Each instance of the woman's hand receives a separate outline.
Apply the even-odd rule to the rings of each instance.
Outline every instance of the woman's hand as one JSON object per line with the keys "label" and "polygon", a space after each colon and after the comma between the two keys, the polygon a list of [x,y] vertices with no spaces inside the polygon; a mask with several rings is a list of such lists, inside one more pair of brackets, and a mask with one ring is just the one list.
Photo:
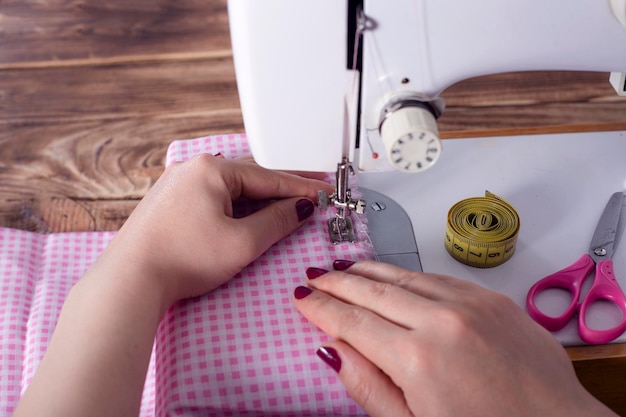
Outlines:
{"label": "woman's hand", "polygon": [[335,261],[333,273],[313,267],[307,270],[308,287],[298,287],[295,292],[295,305],[304,316],[335,339],[318,350],[318,355],[336,370],[351,395],[372,417],[383,416],[592,416],[614,415],[580,386],[565,350],[552,335],[535,323],[508,298],[466,281],[439,275],[418,273],[376,262]]}
{"label": "woman's hand", "polygon": [[[15,412],[15,416],[137,416],[155,335],[163,313],[177,300],[202,294],[224,283],[278,240],[292,232],[312,214],[318,189],[332,190],[331,186],[320,181],[264,169],[249,160],[230,161],[209,155],[202,155],[190,161],[170,166],[148,193],[104,252],[72,289],[63,307],[53,337],[37,372]],[[240,197],[255,199],[279,199],[250,216],[234,220],[232,201]]]}
{"label": "woman's hand", "polygon": [[[108,248],[105,257],[112,253],[122,254],[126,262],[133,262],[143,267],[157,284],[166,286],[172,302],[184,298],[196,296],[211,291],[228,280],[265,251],[273,244],[299,227],[313,212],[319,188],[331,193],[333,188],[330,184],[296,175],[264,169],[248,158],[230,160],[205,154],[186,162],[171,165],[141,202]],[[234,219],[232,201],[241,197],[251,199],[278,199],[266,207],[245,218]]]}

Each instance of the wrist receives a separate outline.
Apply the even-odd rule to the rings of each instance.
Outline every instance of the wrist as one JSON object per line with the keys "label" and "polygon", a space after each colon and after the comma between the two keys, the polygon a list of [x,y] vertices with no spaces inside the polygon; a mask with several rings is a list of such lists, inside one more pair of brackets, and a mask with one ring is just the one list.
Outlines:
{"label": "wrist", "polygon": [[581,407],[573,412],[579,414],[570,414],[570,416],[575,415],[579,415],[582,417],[594,416],[597,417],[618,417],[618,414],[612,411],[609,407],[602,403],[585,390],[586,397],[589,399],[586,402],[586,407]]}
{"label": "wrist", "polygon": [[[137,415],[149,361],[159,323],[172,302],[167,292],[167,286],[152,278],[148,270],[133,260],[128,252],[118,251],[115,245],[110,245],[71,290],[66,299],[53,335],[41,364],[22,401],[17,415]],[[75,397],[82,400],[67,403],[67,399]]]}
{"label": "wrist", "polygon": [[[587,417],[591,416],[598,417],[618,417],[617,414],[587,391],[579,382],[578,384],[579,389],[576,395],[570,395],[569,398],[560,401],[553,405],[552,411],[545,414],[546,415],[569,417]],[[565,403],[567,407],[564,406]]]}
{"label": "wrist", "polygon": [[132,251],[124,250],[123,244],[118,246],[114,240],[81,279],[87,285],[96,286],[112,297],[111,302],[116,304],[121,303],[133,303],[142,304],[161,318],[165,313],[178,299],[170,281],[161,271],[156,271],[154,266],[143,258]]}

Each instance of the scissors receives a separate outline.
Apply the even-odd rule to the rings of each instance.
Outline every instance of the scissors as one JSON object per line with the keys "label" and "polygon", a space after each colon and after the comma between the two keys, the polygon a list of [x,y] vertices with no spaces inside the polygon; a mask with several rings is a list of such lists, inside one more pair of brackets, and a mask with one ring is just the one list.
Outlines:
{"label": "scissors", "polygon": [[[611,196],[598,223],[591,242],[588,254],[584,254],[573,264],[536,282],[530,289],[527,295],[526,305],[529,316],[549,331],[557,331],[563,328],[578,311],[578,331],[582,340],[591,344],[601,344],[610,342],[621,335],[626,329],[626,297],[622,291],[614,275],[612,257],[616,244],[617,232],[624,199],[624,192],[617,192]],[[614,304],[621,310],[622,316],[621,322],[612,328],[599,330],[588,327],[586,323],[586,312],[593,303],[600,300],[605,300]],[[569,291],[573,299],[561,316],[553,317],[545,314],[535,305],[535,298],[540,292],[554,288],[561,288]],[[589,275],[595,265],[595,276],[591,287],[581,303],[580,299],[583,283]]]}

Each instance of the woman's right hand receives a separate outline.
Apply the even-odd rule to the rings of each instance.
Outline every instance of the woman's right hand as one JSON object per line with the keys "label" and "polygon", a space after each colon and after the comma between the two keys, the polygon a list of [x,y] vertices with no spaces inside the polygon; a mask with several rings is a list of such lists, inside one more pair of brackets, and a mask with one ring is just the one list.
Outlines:
{"label": "woman's right hand", "polygon": [[566,352],[551,334],[534,322],[509,298],[466,281],[446,276],[413,272],[386,264],[368,261],[354,264],[348,261],[335,261],[333,273],[313,267],[307,270],[307,287],[298,287],[294,293],[295,305],[304,316],[336,340],[318,349],[318,355],[336,370],[351,396],[372,416],[481,416],[616,416],[589,394],[578,381]]}

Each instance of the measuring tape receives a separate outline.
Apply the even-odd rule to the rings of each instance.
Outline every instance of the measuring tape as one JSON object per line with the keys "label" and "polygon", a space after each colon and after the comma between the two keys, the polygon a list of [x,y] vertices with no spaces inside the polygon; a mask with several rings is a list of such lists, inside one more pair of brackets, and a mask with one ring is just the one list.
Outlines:
{"label": "measuring tape", "polygon": [[485,197],[478,197],[470,198],[460,201],[449,209],[445,240],[445,247],[452,257],[458,261],[469,266],[483,268],[498,266],[510,259],[515,250],[520,224],[519,216],[515,209],[507,202],[494,194],[486,190]]}

